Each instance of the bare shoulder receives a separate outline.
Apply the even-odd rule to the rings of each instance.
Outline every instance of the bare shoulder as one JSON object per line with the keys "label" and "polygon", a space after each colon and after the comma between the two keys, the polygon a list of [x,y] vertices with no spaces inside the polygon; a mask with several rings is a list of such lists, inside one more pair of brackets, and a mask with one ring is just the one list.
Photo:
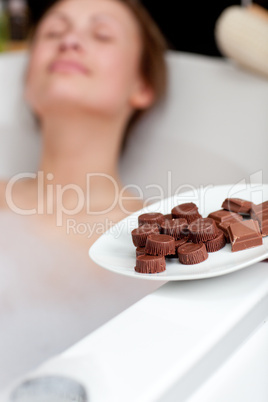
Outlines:
{"label": "bare shoulder", "polygon": [[2,209],[6,208],[6,200],[5,195],[6,187],[7,183],[4,181],[0,181],[0,209]]}

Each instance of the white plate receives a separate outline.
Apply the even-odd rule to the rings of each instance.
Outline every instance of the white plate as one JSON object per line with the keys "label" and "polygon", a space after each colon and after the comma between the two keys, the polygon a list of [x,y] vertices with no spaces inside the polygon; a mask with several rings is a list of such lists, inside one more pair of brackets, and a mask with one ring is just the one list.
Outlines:
{"label": "white plate", "polygon": [[180,263],[175,259],[166,260],[166,271],[158,274],[141,274],[134,271],[136,258],[135,254],[136,250],[132,242],[131,231],[138,226],[138,216],[143,213],[150,212],[161,212],[165,214],[170,213],[172,208],[179,204],[187,202],[192,202],[196,203],[202,216],[205,217],[211,212],[220,209],[224,199],[233,197],[245,199],[253,202],[257,204],[268,200],[268,185],[254,184],[256,185],[242,184],[236,185],[229,185],[202,187],[170,197],[162,200],[134,213],[115,225],[101,236],[92,246],[89,251],[90,258],[101,267],[119,274],[142,279],[166,281],[188,280],[208,278],[227,274],[243,268],[268,258],[268,237],[263,238],[263,245],[248,249],[243,251],[231,252],[231,246],[228,244],[218,252],[210,253],[208,259],[200,264],[192,265],[184,265]]}

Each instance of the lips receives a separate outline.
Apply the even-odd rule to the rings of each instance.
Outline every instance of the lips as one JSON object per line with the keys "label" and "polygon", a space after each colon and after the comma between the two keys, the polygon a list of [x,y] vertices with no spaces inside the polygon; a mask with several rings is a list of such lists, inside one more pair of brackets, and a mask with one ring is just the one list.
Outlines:
{"label": "lips", "polygon": [[74,73],[89,74],[89,70],[82,64],[78,62],[71,60],[56,60],[50,64],[49,69],[50,72],[57,72],[70,73]]}

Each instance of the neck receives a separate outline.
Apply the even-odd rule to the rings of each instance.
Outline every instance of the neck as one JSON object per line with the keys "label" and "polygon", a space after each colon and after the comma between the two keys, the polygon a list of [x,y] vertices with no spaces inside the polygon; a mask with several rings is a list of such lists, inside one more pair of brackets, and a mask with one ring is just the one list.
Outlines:
{"label": "neck", "polygon": [[81,113],[74,116],[57,116],[50,116],[42,120],[43,151],[39,168],[45,175],[52,174],[54,183],[63,185],[72,184],[76,184],[83,188],[88,174],[97,174],[110,176],[119,183],[118,164],[123,126],[120,122],[98,117],[89,116]]}
{"label": "neck", "polygon": [[[85,198],[90,204],[93,211],[102,211],[118,202],[118,195],[123,187],[120,180],[118,170],[118,161],[124,124],[120,122],[98,117],[94,117],[83,114],[71,116],[50,116],[42,120],[43,150],[39,170],[42,174],[42,182],[44,186],[44,199],[58,199],[55,195],[60,190],[64,195],[65,205],[72,206],[77,202],[77,194]],[[51,196],[51,187],[54,191]]]}

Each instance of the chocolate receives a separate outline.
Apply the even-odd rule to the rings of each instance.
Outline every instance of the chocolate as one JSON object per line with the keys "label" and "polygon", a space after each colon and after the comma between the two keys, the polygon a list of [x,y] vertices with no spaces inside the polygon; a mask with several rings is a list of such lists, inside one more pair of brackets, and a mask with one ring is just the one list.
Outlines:
{"label": "chocolate", "polygon": [[218,229],[223,231],[223,232],[225,236],[227,244],[228,243],[230,243],[230,240],[228,231],[228,227],[229,227],[231,223],[235,223],[237,221],[233,220],[230,220],[232,221],[228,221],[220,223],[217,225]]}
{"label": "chocolate", "polygon": [[257,216],[257,220],[259,224],[261,232],[263,237],[268,236],[268,211],[262,214]]}
{"label": "chocolate", "polygon": [[264,202],[256,205],[256,204],[253,205],[251,210],[251,214],[250,214],[252,219],[257,219],[257,217],[263,214],[264,214],[268,213],[268,201],[266,201]]}
{"label": "chocolate", "polygon": [[145,251],[145,247],[137,247],[136,250],[136,257],[140,256],[138,255],[142,255],[146,254]]}
{"label": "chocolate", "polygon": [[180,218],[178,219],[174,219],[170,220],[170,219],[164,221],[161,225],[160,231],[162,234],[166,234],[171,236],[175,238],[175,240],[181,239],[183,237],[188,236],[188,224],[186,220],[187,219]]}
{"label": "chocolate", "polygon": [[151,224],[144,224],[133,230],[132,229],[131,235],[132,233],[132,240],[135,247],[145,247],[147,237],[151,234],[158,233],[160,232],[157,224],[149,225]]}
{"label": "chocolate", "polygon": [[198,208],[196,204],[192,203],[186,203],[178,205],[172,209],[172,215],[174,219],[182,218],[186,219],[188,223],[190,223],[199,218],[202,217],[198,211]]}
{"label": "chocolate", "polygon": [[178,257],[179,261],[183,264],[187,265],[191,265],[200,263],[204,261],[208,258],[208,253],[206,249],[206,247],[204,243],[193,243],[189,242],[181,246],[177,249]]}
{"label": "chocolate", "polygon": [[237,222],[233,223],[228,227],[228,231],[232,248],[232,252],[234,252],[258,246],[263,244],[262,240],[262,236],[260,230],[258,222],[254,220],[250,219],[242,222]]}
{"label": "chocolate", "polygon": [[199,218],[190,224],[188,228],[189,232],[189,236],[190,240],[194,243],[204,242],[213,239],[217,236],[217,229],[215,221],[211,218]]}
{"label": "chocolate", "polygon": [[243,199],[237,198],[226,198],[222,204],[222,208],[230,211],[244,215],[250,215],[251,210],[253,203],[249,201]]}
{"label": "chocolate", "polygon": [[172,220],[173,218],[172,214],[165,214],[164,216],[164,220]]}
{"label": "chocolate", "polygon": [[252,206],[251,213],[251,218],[258,221],[259,223],[261,232],[263,236],[267,236],[268,234],[268,201],[266,201],[266,202]]}
{"label": "chocolate", "polygon": [[165,256],[168,258],[177,258],[178,256],[177,251],[178,247],[179,247],[184,244],[187,243],[188,239],[188,237],[184,237],[184,238],[177,240],[175,240],[175,254]]}
{"label": "chocolate", "polygon": [[151,274],[163,272],[166,270],[166,264],[164,256],[163,256],[142,255],[141,255],[136,258],[136,262],[135,271],[140,273]]}
{"label": "chocolate", "polygon": [[151,213],[147,213],[143,214],[138,217],[138,225],[140,226],[147,223],[150,224],[157,224],[160,226],[164,219],[164,215],[161,213],[153,212]]}
{"label": "chocolate", "polygon": [[237,213],[222,209],[213,212],[208,215],[208,217],[214,219],[217,225],[220,223],[228,221],[232,221],[234,222],[243,220],[243,217]]}
{"label": "chocolate", "polygon": [[158,212],[144,213],[138,217],[138,227],[131,232],[133,243],[136,248],[136,271],[142,273],[158,273],[166,270],[166,259],[176,258],[180,263],[188,265],[198,264],[208,259],[208,253],[213,253],[222,249],[227,243],[231,243],[231,250],[234,252],[262,245],[264,236],[268,236],[268,200],[258,205],[246,200],[238,198],[226,198],[222,204],[222,208],[211,213],[204,219],[199,212],[197,205],[191,202],[178,205],[171,209],[171,213],[163,214]]}
{"label": "chocolate", "polygon": [[206,242],[205,243],[206,248],[208,252],[209,253],[216,252],[223,248],[226,244],[226,238],[224,233],[222,230],[218,229],[218,231],[217,236],[213,239]]}
{"label": "chocolate", "polygon": [[162,234],[150,234],[147,238],[146,242],[145,249],[146,254],[155,255],[163,255],[163,256],[175,254],[175,241],[174,237],[168,235]]}

